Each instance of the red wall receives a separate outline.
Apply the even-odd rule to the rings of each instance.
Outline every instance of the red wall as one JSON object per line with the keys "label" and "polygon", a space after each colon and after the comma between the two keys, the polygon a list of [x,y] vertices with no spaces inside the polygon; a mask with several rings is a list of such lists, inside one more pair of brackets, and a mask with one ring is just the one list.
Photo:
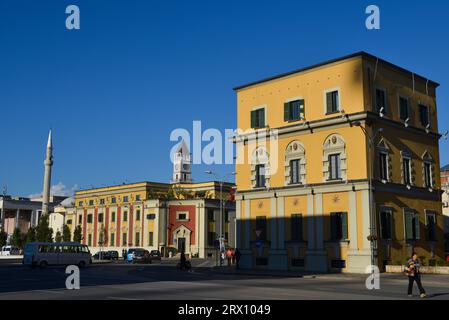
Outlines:
{"label": "red wall", "polygon": [[[169,208],[169,220],[168,218],[169,236],[168,234],[169,245],[173,245],[173,237],[172,232],[180,226],[183,225],[191,230],[190,246],[195,244],[196,232],[195,227],[196,217],[195,212],[196,214],[196,209],[195,205],[170,205]],[[176,221],[176,211],[182,211],[189,212],[189,221]]]}

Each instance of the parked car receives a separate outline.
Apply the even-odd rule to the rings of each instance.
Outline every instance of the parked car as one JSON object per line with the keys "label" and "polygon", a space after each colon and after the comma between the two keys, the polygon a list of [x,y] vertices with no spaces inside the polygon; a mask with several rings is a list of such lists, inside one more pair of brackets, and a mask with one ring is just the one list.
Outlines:
{"label": "parked car", "polygon": [[1,249],[0,255],[6,256],[15,255],[19,255],[20,253],[20,249],[16,247],[8,245],[9,246],[3,246]]}
{"label": "parked car", "polygon": [[108,250],[109,256],[109,258],[112,260],[118,260],[119,258],[119,252],[114,250],[110,250],[109,252]]}
{"label": "parked car", "polygon": [[129,249],[128,250],[128,256],[132,255],[132,259],[129,259],[128,257],[128,262],[137,263],[151,263],[150,252],[147,250],[143,248],[131,248]]}
{"label": "parked car", "polygon": [[109,251],[99,251],[93,255],[93,259],[98,260],[100,260],[101,257],[101,260],[109,260],[111,259]]}
{"label": "parked car", "polygon": [[162,258],[161,252],[158,250],[151,250],[150,255],[150,256],[151,261],[161,261],[161,256]]}

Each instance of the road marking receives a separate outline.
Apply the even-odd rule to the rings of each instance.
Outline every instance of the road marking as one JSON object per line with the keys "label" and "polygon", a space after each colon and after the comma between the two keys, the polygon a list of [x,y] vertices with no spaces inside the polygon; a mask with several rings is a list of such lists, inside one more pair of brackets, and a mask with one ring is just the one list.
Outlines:
{"label": "road marking", "polygon": [[141,299],[132,298],[116,297],[107,297],[107,299],[118,300],[139,300]]}
{"label": "road marking", "polygon": [[31,290],[34,292],[50,293],[63,294],[65,293],[62,291],[46,290]]}

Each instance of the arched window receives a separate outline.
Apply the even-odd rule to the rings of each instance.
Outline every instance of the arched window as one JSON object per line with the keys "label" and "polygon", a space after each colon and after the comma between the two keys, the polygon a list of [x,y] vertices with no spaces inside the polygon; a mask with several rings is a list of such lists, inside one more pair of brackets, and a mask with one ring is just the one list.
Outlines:
{"label": "arched window", "polygon": [[401,151],[401,173],[402,183],[406,185],[407,186],[413,186],[414,184],[414,165],[412,159],[412,154],[410,150],[408,148],[404,147]]}
{"label": "arched window", "polygon": [[251,183],[253,188],[268,188],[270,184],[269,185],[270,179],[269,154],[264,147],[260,146],[255,149],[252,154],[251,159]]}
{"label": "arched window", "polygon": [[382,138],[376,148],[377,154],[377,158],[375,163],[377,163],[377,169],[374,174],[376,174],[379,180],[380,180],[384,183],[391,181],[392,177],[391,175],[392,173],[391,158],[390,156],[391,150],[386,142]]}
{"label": "arched window", "polygon": [[427,151],[426,150],[422,156],[422,171],[423,183],[423,187],[428,188],[433,188],[435,184],[434,163],[433,156],[432,158],[431,154]]}
{"label": "arched window", "polygon": [[306,165],[305,150],[303,144],[299,141],[296,140],[289,143],[285,151],[284,173],[285,177],[285,185],[298,184],[306,184]]}
{"label": "arched window", "polygon": [[325,139],[323,147],[323,181],[347,180],[347,161],[345,143],[341,135],[337,134],[331,134]]}

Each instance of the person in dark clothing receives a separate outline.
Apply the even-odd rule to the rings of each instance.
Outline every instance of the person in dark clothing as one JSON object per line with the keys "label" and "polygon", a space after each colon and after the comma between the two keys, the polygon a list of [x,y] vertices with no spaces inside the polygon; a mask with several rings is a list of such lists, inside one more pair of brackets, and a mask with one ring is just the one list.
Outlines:
{"label": "person in dark clothing", "polygon": [[126,249],[122,249],[122,256],[124,261],[128,260],[127,259],[127,253]]}
{"label": "person in dark clothing", "polygon": [[420,264],[416,253],[413,253],[411,258],[407,261],[406,268],[405,267],[406,271],[409,281],[408,288],[408,296],[412,298],[413,285],[415,281],[417,285],[420,293],[420,298],[424,298],[427,296],[421,282],[421,276],[419,268],[420,268]]}
{"label": "person in dark clothing", "polygon": [[181,251],[180,262],[180,268],[181,270],[186,269],[186,259],[187,261],[184,251]]}
{"label": "person in dark clothing", "polygon": [[236,269],[239,269],[239,263],[241,255],[240,250],[239,252],[238,248],[236,248],[234,253],[236,265]]}

